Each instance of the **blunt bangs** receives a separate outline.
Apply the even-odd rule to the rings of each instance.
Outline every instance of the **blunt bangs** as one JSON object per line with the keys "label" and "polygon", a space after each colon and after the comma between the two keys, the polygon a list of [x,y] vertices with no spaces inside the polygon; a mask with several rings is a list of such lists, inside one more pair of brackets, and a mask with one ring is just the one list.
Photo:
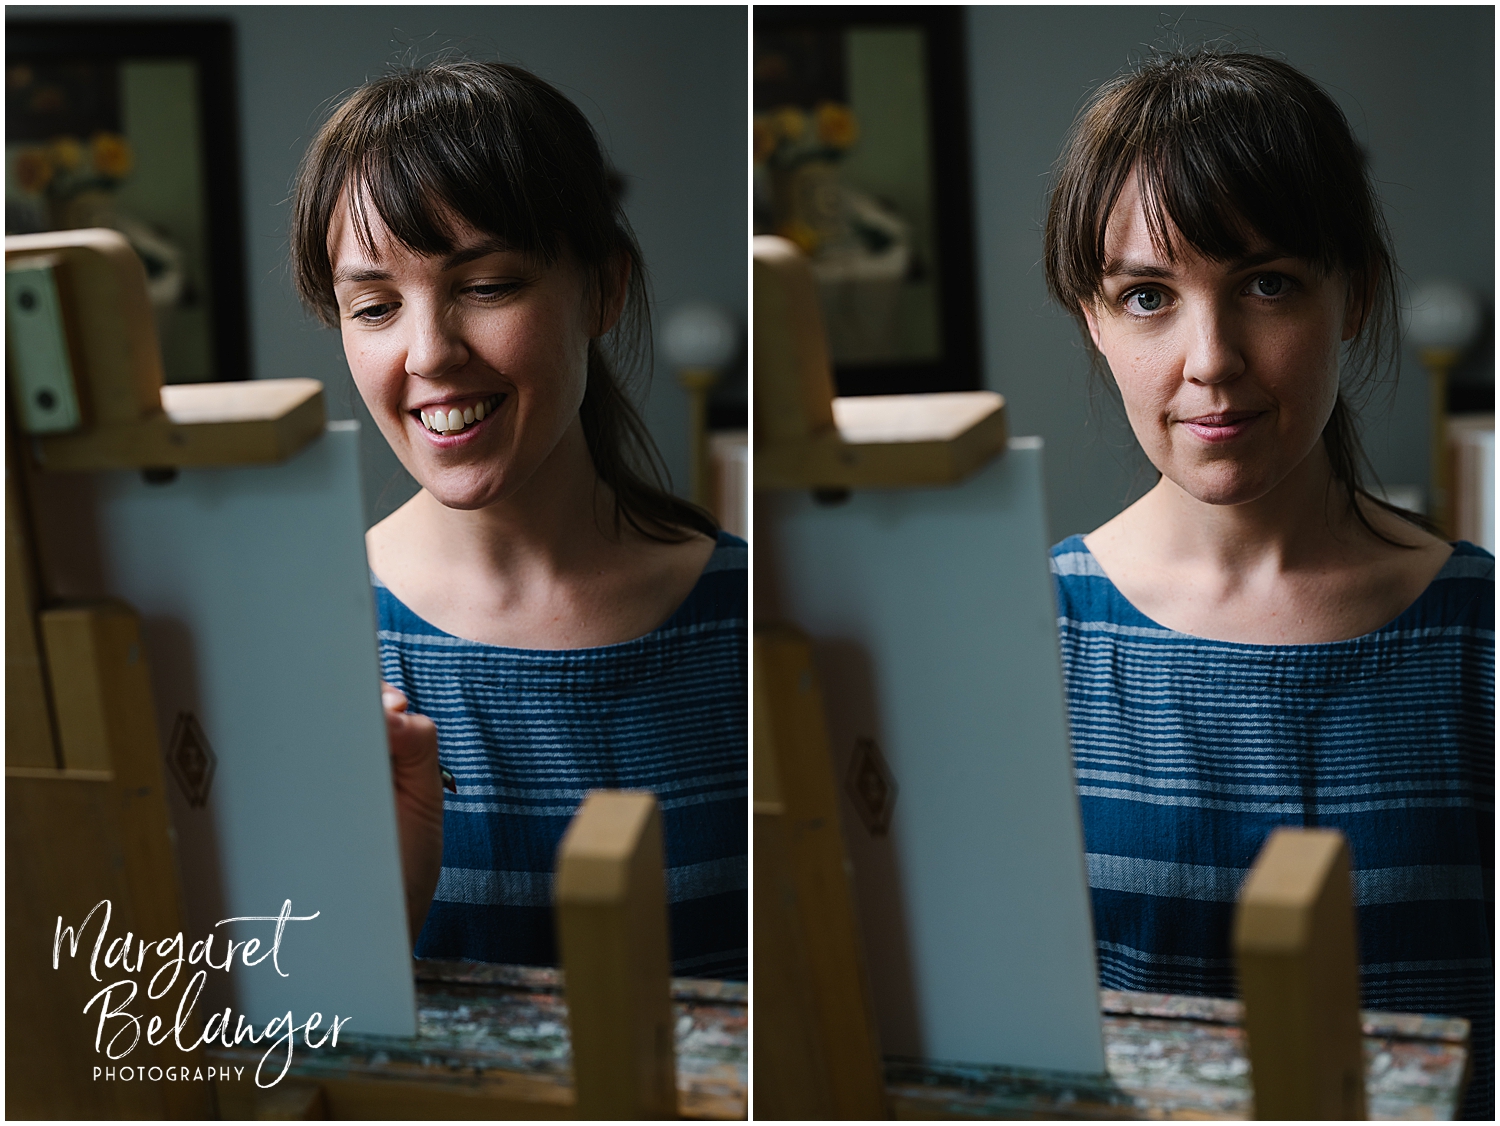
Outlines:
{"label": "blunt bangs", "polygon": [[1157,60],[1103,88],[1076,123],[1058,175],[1047,223],[1047,273],[1054,298],[1072,311],[1102,295],[1107,223],[1129,175],[1135,174],[1153,244],[1172,262],[1182,250],[1173,245],[1172,227],[1192,250],[1214,261],[1233,261],[1263,247],[1310,262],[1325,273],[1344,272],[1368,285],[1391,274],[1382,219],[1344,113],[1315,83],[1284,63],[1257,56],[1204,51]]}

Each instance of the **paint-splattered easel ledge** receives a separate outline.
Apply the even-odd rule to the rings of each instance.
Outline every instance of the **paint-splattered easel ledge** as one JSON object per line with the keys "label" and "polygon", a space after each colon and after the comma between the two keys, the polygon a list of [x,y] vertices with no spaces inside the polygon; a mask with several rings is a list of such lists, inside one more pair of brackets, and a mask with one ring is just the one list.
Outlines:
{"label": "paint-splattered easel ledge", "polygon": [[[412,1117],[459,1116],[450,1104],[467,1103],[477,1112],[485,1100],[528,1105],[532,1118],[571,1117],[571,1054],[561,972],[554,968],[416,961],[418,1030],[414,1038],[341,1034],[338,1046],[298,1055],[286,1082],[321,1086],[327,1099],[366,1098],[372,1088],[389,1094],[380,1117],[392,1117],[397,1103],[412,1105]],[[672,982],[680,1114],[687,1118],[744,1119],[747,1105],[747,992],[745,983],[676,978]],[[260,1051],[219,1050],[210,1053],[211,1062],[243,1064],[259,1060]],[[450,1112],[419,1114],[428,1099],[441,1099]]]}
{"label": "paint-splattered easel ledge", "polygon": [[[1240,1002],[1209,998],[1101,991],[1109,1077],[1096,1081],[1055,1073],[887,1058],[887,1086],[897,1118],[1208,1119],[1241,1120],[1254,1117]],[[1469,1038],[1468,1021],[1411,1015],[1363,1012],[1369,1116],[1371,1120],[1452,1119],[1462,1091]]]}

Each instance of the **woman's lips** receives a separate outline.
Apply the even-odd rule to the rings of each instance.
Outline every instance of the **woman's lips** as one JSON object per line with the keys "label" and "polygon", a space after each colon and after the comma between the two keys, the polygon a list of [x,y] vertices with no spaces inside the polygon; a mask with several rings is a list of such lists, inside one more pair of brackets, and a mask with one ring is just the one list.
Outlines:
{"label": "woman's lips", "polygon": [[1192,434],[1205,442],[1218,443],[1230,441],[1245,434],[1260,416],[1261,412],[1236,411],[1211,414],[1180,420],[1178,424]]}

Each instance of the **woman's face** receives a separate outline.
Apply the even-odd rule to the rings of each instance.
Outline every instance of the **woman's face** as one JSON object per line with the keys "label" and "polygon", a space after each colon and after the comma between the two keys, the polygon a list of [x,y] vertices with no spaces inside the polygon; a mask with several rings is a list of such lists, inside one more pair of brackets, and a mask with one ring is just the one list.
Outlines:
{"label": "woman's face", "polygon": [[369,219],[377,253],[367,253],[358,240],[345,193],[336,211],[328,237],[343,345],[353,378],[369,411],[402,464],[424,488],[446,507],[469,510],[487,506],[515,494],[550,457],[569,428],[577,425],[585,388],[589,340],[611,326],[615,315],[601,321],[582,272],[568,255],[551,266],[504,246],[459,220],[453,223],[454,252],[446,257],[426,257],[399,244],[372,208]]}
{"label": "woman's face", "polygon": [[1358,314],[1343,276],[1324,276],[1305,260],[1282,256],[1270,246],[1253,247],[1243,261],[1221,263],[1196,255],[1173,226],[1168,229],[1178,256],[1173,263],[1153,247],[1135,178],[1130,176],[1107,225],[1103,299],[1083,310],[1092,336],[1118,384],[1133,431],[1149,459],[1165,477],[1199,500],[1214,504],[1239,504],[1262,498],[1316,449],[1336,399],[1340,345],[1358,329]]}

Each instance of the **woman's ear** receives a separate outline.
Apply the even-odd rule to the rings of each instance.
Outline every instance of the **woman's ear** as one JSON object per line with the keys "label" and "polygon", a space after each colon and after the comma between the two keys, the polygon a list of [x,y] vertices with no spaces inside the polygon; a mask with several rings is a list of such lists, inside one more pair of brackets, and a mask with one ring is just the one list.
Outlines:
{"label": "woman's ear", "polygon": [[1096,349],[1101,349],[1100,340],[1100,331],[1096,306],[1085,302],[1080,304],[1081,310],[1089,331],[1090,336]]}
{"label": "woman's ear", "polygon": [[610,332],[620,318],[629,292],[632,264],[629,254],[619,252],[600,269],[599,317],[595,337],[603,336]]}

